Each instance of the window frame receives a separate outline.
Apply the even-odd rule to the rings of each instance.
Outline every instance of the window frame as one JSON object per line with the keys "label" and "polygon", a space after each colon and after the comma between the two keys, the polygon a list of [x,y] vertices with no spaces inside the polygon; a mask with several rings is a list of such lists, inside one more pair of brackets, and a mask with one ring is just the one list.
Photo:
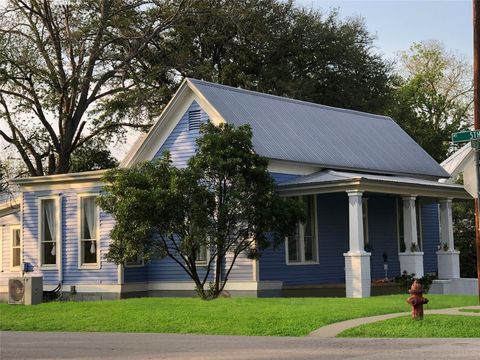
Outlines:
{"label": "window frame", "polygon": [[96,256],[96,262],[83,264],[82,247],[82,243],[85,241],[92,241],[92,239],[82,239],[82,199],[92,197],[97,198],[101,194],[98,192],[86,192],[84,193],[78,193],[77,196],[77,252],[78,268],[79,270],[92,269],[101,269],[100,252],[100,208],[96,203],[95,205],[96,231]]}
{"label": "window frame", "polygon": [[[10,271],[13,272],[20,272],[22,268],[23,260],[23,242],[21,228],[20,224],[16,224],[14,225],[10,225],[9,227],[10,245]],[[20,250],[20,254],[19,265],[14,267],[13,262],[14,252],[14,248],[19,248]],[[14,246],[14,231],[18,231],[17,230],[19,231],[20,243],[18,246]]]}
{"label": "window frame", "polygon": [[318,229],[318,222],[317,197],[316,193],[315,194],[307,195],[296,196],[297,199],[300,199],[305,196],[305,197],[312,196],[313,198],[313,217],[314,237],[313,235],[315,260],[305,260],[305,240],[303,235],[304,231],[305,224],[301,222],[297,224],[299,236],[300,256],[300,261],[290,261],[289,257],[288,236],[285,239],[285,255],[286,265],[291,266],[302,265],[314,265],[319,264],[319,252]]}
{"label": "window frame", "polygon": [[205,249],[206,255],[205,260],[196,260],[195,263],[196,266],[203,267],[207,266],[210,260],[210,248],[206,245],[204,245]]}
{"label": "window frame", "polygon": [[[57,195],[45,196],[41,196],[37,198],[38,202],[37,204],[38,214],[38,247],[39,245],[38,254],[38,261],[40,270],[49,271],[59,270],[61,267],[62,255],[62,228],[61,205],[61,195],[59,194]],[[54,200],[55,208],[56,233],[56,237],[55,242],[56,249],[55,260],[56,258],[55,264],[44,264],[42,258],[43,258],[42,253],[43,245],[42,247],[43,239],[43,226],[42,221],[43,217],[42,212],[42,202],[46,200]]]}

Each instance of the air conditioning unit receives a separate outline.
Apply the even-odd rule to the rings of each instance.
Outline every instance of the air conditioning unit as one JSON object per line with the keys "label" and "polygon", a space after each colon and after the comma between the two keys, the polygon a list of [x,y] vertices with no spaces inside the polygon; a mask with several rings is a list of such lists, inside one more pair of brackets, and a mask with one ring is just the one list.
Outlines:
{"label": "air conditioning unit", "polygon": [[8,284],[8,304],[16,304],[33,305],[41,303],[43,298],[43,282],[42,277],[21,277],[17,278],[10,278]]}

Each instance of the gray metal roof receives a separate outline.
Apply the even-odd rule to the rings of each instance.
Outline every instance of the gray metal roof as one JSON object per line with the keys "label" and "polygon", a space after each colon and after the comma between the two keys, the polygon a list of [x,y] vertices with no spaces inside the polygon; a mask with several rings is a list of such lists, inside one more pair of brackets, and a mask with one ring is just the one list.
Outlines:
{"label": "gray metal roof", "polygon": [[459,189],[463,189],[463,186],[459,185],[452,185],[443,183],[436,181],[403,176],[381,175],[338,171],[326,169],[309,175],[302,176],[280,183],[278,188],[283,188],[307,186],[348,181],[353,180],[369,180],[382,182],[395,183],[409,185],[422,185],[432,187]]}
{"label": "gray metal roof", "polygon": [[392,174],[404,174],[423,177],[449,177],[448,173],[389,117],[330,107],[226,86],[193,79],[188,79],[226,121],[237,126],[247,123],[251,125],[253,132],[253,140],[256,151],[261,155],[270,158],[318,165],[322,167],[347,170],[363,170],[377,173]]}

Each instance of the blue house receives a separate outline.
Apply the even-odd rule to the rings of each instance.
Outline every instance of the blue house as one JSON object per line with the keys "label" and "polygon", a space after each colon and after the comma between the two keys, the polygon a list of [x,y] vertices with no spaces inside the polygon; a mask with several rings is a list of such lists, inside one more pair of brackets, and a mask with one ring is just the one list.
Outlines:
{"label": "blue house", "polygon": [[[161,156],[168,149],[176,166],[183,167],[194,152],[200,125],[208,121],[215,123],[250,124],[253,130],[253,140],[256,151],[269,159],[269,171],[277,182],[279,193],[284,196],[303,197],[308,208],[307,222],[298,225],[297,236],[287,238],[281,247],[264,251],[259,261],[248,259],[246,255],[237,260],[226,288],[231,294],[260,296],[297,294],[310,295],[327,288],[349,297],[370,297],[372,284],[387,276],[391,278],[405,271],[421,276],[426,273],[437,273],[442,280],[459,278],[459,257],[454,245],[452,222],[452,200],[470,198],[462,186],[443,182],[451,176],[401,129],[391,118],[284,98],[186,78],[151,130],[140,137],[119,166],[126,167]],[[7,293],[7,278],[22,275],[22,270],[28,270],[25,276],[43,276],[45,289],[55,288],[60,282],[64,291],[74,291],[80,296],[110,298],[143,295],[161,296],[191,294],[194,286],[179,266],[169,259],[154,260],[148,263],[137,261],[119,266],[104,260],[114,219],[95,205],[95,198],[102,190],[101,178],[103,171],[86,172],[11,180],[20,188],[18,198],[0,206],[1,243],[0,292]]]}

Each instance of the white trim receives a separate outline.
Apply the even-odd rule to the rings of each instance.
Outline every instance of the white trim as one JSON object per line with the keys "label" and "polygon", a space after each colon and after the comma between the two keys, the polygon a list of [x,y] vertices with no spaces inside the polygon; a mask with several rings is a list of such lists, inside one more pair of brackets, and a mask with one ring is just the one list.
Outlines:
{"label": "white trim", "polygon": [[77,196],[77,265],[79,270],[83,270],[87,269],[91,270],[100,269],[101,262],[100,225],[100,210],[99,206],[95,203],[96,221],[97,224],[96,229],[95,239],[97,252],[96,257],[96,263],[87,264],[83,264],[82,253],[82,241],[84,241],[82,238],[82,225],[81,221],[82,217],[82,211],[81,204],[83,198],[94,197],[95,199],[101,194],[98,192],[86,192],[82,193],[78,193]]}
{"label": "white trim", "polygon": [[[66,288],[72,285],[75,285],[77,293],[94,293],[98,292],[107,293],[119,293],[155,291],[194,291],[195,285],[193,281],[178,281],[176,282],[145,282],[121,284],[68,284],[64,285]],[[225,287],[225,291],[246,291],[269,290],[281,290],[283,286],[283,281],[263,281],[259,282],[255,281],[228,281]],[[56,284],[44,284],[43,286],[44,290],[51,290],[56,287]],[[0,293],[8,292],[8,286],[0,286]]]}
{"label": "white trim", "polygon": [[206,259],[203,261],[197,260],[195,261],[195,265],[199,267],[204,267],[208,266],[210,259],[210,250],[209,246],[205,245],[206,255]]}
{"label": "white trim", "polygon": [[117,284],[119,285],[123,285],[124,283],[124,266],[122,265],[117,265]]}
{"label": "white trim", "polygon": [[319,264],[319,245],[318,228],[317,205],[317,195],[305,195],[313,197],[313,206],[314,228],[314,236],[315,254],[316,260],[312,261],[305,261],[305,246],[303,234],[303,229],[304,225],[299,222],[297,226],[299,226],[299,233],[300,257],[301,257],[300,261],[293,262],[289,260],[288,237],[285,238],[285,257],[286,265],[290,266],[303,265],[314,265]]}
{"label": "white trim", "polygon": [[269,159],[268,167],[268,171],[272,173],[276,173],[298,175],[307,175],[312,174],[321,170],[321,167],[317,166],[317,167],[300,163],[291,162],[273,159]]}
{"label": "white trim", "polygon": [[[61,193],[56,195],[46,196],[40,196],[37,198],[38,224],[38,253],[39,259],[38,257],[39,268],[44,271],[61,270],[62,268],[62,219],[61,215],[62,199]],[[56,230],[56,240],[55,244],[56,248],[56,261],[55,265],[44,265],[42,261],[42,235],[43,231],[42,220],[42,213],[41,208],[43,200],[54,200],[56,208],[56,214],[55,219],[57,223]],[[59,279],[61,283],[62,277],[59,273]]]}
{"label": "white trim", "polygon": [[3,272],[3,247],[4,243],[3,239],[4,225],[0,225],[0,272]]}
{"label": "white trim", "polygon": [[[9,227],[10,247],[9,245],[10,253],[10,271],[13,272],[20,272],[22,268],[23,260],[23,241],[21,232],[21,228],[20,224],[16,224],[14,225],[10,225]],[[14,245],[13,241],[14,241],[13,233],[15,230],[19,230],[20,234],[19,233],[20,239],[20,244],[18,247],[20,250],[20,254],[19,265],[14,267],[13,263],[14,249]]]}

